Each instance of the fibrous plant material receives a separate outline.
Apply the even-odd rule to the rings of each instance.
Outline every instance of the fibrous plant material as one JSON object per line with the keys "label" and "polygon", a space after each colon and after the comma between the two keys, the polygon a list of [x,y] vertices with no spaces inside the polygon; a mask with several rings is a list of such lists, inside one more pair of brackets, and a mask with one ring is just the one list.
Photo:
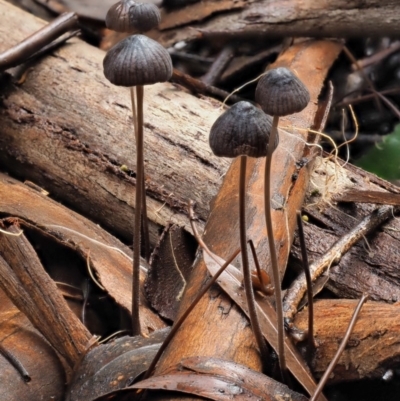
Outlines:
{"label": "fibrous plant material", "polygon": [[271,119],[259,109],[248,102],[242,101],[234,105],[217,119],[211,128],[210,135],[210,146],[214,154],[218,156],[233,157],[240,156],[239,193],[239,219],[240,241],[245,292],[247,300],[251,325],[264,363],[266,363],[269,354],[261,331],[254,299],[254,293],[248,257],[246,230],[246,171],[247,157],[261,157],[265,156],[269,146],[269,135],[271,124]]}
{"label": "fibrous plant material", "polygon": [[[293,72],[283,66],[278,68],[269,70],[259,81],[256,89],[256,100],[261,106],[264,112],[273,116],[273,121],[271,130],[270,141],[274,142],[278,140],[278,126],[280,116],[286,116],[303,110],[307,105],[310,99],[310,95],[304,84],[295,76]],[[270,253],[272,273],[275,290],[276,307],[278,323],[279,350],[278,353],[281,371],[284,376],[286,367],[284,352],[284,330],[283,311],[281,291],[281,282],[276,252],[271,212],[272,208],[271,203],[271,194],[270,187],[272,156],[275,149],[269,146],[265,166],[264,197],[265,218],[267,230],[268,242]]]}

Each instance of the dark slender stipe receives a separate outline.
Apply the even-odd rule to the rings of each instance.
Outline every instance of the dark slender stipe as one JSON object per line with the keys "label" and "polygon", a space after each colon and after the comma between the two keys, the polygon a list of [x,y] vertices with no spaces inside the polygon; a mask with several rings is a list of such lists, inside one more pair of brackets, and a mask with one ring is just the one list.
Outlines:
{"label": "dark slender stipe", "polygon": [[[275,292],[276,304],[278,339],[278,355],[282,379],[286,376],[286,366],[284,342],[285,331],[284,330],[283,311],[281,289],[281,282],[279,269],[275,245],[274,235],[273,231],[271,209],[272,211],[271,201],[270,182],[272,162],[272,156],[275,149],[273,146],[268,146],[268,151],[265,166],[264,201],[267,233],[271,262],[271,267]],[[278,126],[279,117],[274,116],[270,136],[270,144],[275,142],[278,135],[277,125]]]}
{"label": "dark slender stipe", "polygon": [[78,27],[78,19],[77,14],[73,12],[69,12],[61,15],[53,21],[24,40],[1,54],[0,55],[0,71],[3,71],[20,64],[26,61],[30,57],[44,47],[62,35],[71,30],[76,30]]}
{"label": "dark slender stipe", "polygon": [[142,193],[143,169],[141,168],[143,165],[143,86],[139,85],[136,87],[137,101],[137,134],[136,138],[137,160],[136,166],[137,166],[135,210],[134,235],[133,275],[133,280],[132,287],[133,292],[132,303],[132,336],[141,335],[139,312],[140,296],[140,264],[141,234],[141,208],[143,196]]}
{"label": "dark slender stipe", "polygon": [[307,351],[308,363],[311,360],[312,354],[315,349],[314,331],[313,324],[313,317],[314,313],[313,306],[313,299],[312,282],[309,265],[306,245],[305,240],[301,214],[300,210],[297,213],[297,220],[298,230],[302,256],[302,263],[307,285],[308,311],[308,346]]}
{"label": "dark slender stipe", "polygon": [[243,155],[240,158],[239,198],[239,220],[240,240],[242,260],[243,278],[243,282],[248,306],[250,323],[258,346],[260,350],[261,358],[263,365],[266,364],[269,354],[267,346],[260,327],[255,300],[248,257],[246,230],[246,174],[247,156]]}
{"label": "dark slender stipe", "polygon": [[362,307],[369,295],[364,293],[358,304],[354,312],[344,337],[334,357],[330,363],[324,374],[321,379],[313,395],[309,401],[316,401],[335,366],[346,346],[349,338],[352,332]]}
{"label": "dark slender stipe", "polygon": [[18,372],[21,376],[25,382],[30,382],[31,378],[29,374],[22,364],[12,353],[5,349],[5,348],[0,341],[0,352],[10,363]]}

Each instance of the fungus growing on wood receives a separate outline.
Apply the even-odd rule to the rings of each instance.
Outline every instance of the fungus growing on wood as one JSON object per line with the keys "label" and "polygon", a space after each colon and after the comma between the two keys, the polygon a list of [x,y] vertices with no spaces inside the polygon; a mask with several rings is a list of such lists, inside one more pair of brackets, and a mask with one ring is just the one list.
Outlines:
{"label": "fungus growing on wood", "polygon": [[239,202],[239,225],[244,287],[248,304],[250,321],[263,361],[267,360],[268,352],[261,330],[257,315],[248,257],[246,231],[246,173],[247,157],[264,157],[267,153],[269,138],[269,134],[271,127],[271,118],[250,103],[242,100],[234,105],[217,119],[211,128],[209,140],[210,146],[214,154],[218,156],[235,158],[234,157],[240,156]]}
{"label": "fungus growing on wood", "polygon": [[[256,90],[256,100],[260,105],[264,112],[273,116],[273,121],[271,129],[270,140],[275,142],[278,137],[278,129],[279,117],[299,112],[306,107],[310,99],[310,95],[306,87],[294,73],[285,67],[278,68],[269,70],[259,81]],[[265,187],[264,191],[265,214],[266,224],[271,261],[271,267],[273,278],[275,291],[278,334],[278,354],[281,372],[284,376],[286,370],[286,366],[284,350],[284,329],[283,310],[281,292],[281,283],[272,225],[270,185],[271,165],[274,148],[269,147],[265,166]]]}
{"label": "fungus growing on wood", "polygon": [[[132,305],[132,335],[141,334],[139,315],[139,307],[140,295],[139,284],[141,237],[141,217],[143,211],[146,242],[148,247],[148,233],[145,200],[143,133],[143,107],[144,85],[148,85],[169,80],[172,75],[172,63],[169,53],[159,44],[153,40],[141,34],[137,34],[126,38],[110,49],[103,61],[104,75],[113,85],[130,87],[132,107],[135,126],[137,164],[135,208],[134,237],[133,284]],[[111,7],[109,19],[114,26],[118,25],[115,21],[119,15],[122,21],[121,26],[139,29],[149,28],[150,26],[158,25],[160,18],[153,6],[149,8],[129,0],[124,0]],[[137,109],[135,99],[134,87],[136,87]],[[145,256],[149,256],[147,251]]]}

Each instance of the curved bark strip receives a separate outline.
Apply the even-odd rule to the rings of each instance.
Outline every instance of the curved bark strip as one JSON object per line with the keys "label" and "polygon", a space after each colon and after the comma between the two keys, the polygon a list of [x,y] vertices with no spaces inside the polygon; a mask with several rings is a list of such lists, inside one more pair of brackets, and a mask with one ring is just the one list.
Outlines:
{"label": "curved bark strip", "polygon": [[159,30],[152,32],[152,36],[165,45],[169,45],[181,41],[191,40],[201,37],[224,37],[228,39],[239,36],[266,37],[288,37],[292,36],[305,37],[354,37],[377,36],[398,36],[400,31],[399,3],[395,0],[367,0],[363,1],[355,0],[332,0],[328,2],[324,0],[305,1],[291,0],[249,0],[245,2],[240,0],[221,1],[209,0],[197,3],[188,6],[181,10],[170,12],[165,12]]}
{"label": "curved bark strip", "polygon": [[[94,273],[109,295],[120,305],[127,310],[131,310],[132,272],[132,254],[131,250],[114,237],[90,221],[26,186],[6,176],[0,174],[0,210],[1,216],[19,218],[29,225],[42,233],[55,239],[78,253],[84,260],[88,260]],[[144,334],[164,327],[165,323],[149,308],[142,286],[140,316]],[[141,280],[143,285],[145,273],[141,271]],[[141,261],[144,267],[145,261]]]}
{"label": "curved bark strip", "polygon": [[[76,39],[49,56],[40,60],[31,68],[24,83],[20,87],[13,85],[5,76],[0,82],[1,93],[0,116],[0,165],[14,174],[31,180],[48,190],[54,196],[127,240],[132,240],[135,190],[135,150],[129,91],[112,85],[103,76],[102,62],[105,52]],[[229,160],[213,157],[208,145],[208,129],[220,113],[220,104],[210,99],[199,99],[169,83],[146,86],[144,111],[145,129],[145,176],[148,199],[148,214],[151,221],[151,238],[153,245],[157,242],[159,226],[170,221],[189,228],[185,203],[189,197],[196,201],[203,226],[208,214],[209,203],[216,194],[222,177],[229,165]],[[3,22],[0,27],[0,51],[7,49],[44,25],[44,22],[0,0],[0,16]]]}
{"label": "curved bark strip", "polygon": [[[327,41],[305,41],[291,48],[279,58],[277,64],[289,66],[294,69],[310,90],[312,101],[302,113],[282,120],[281,129],[281,140],[275,156],[278,162],[273,165],[272,191],[276,208],[272,214],[276,235],[276,243],[279,250],[279,262],[282,273],[286,265],[296,219],[296,212],[301,206],[309,178],[312,154],[303,141],[308,137],[304,132],[295,129],[294,126],[306,129],[313,125],[317,107],[317,101],[326,73],[342,48],[338,43]],[[161,374],[183,358],[197,355],[218,357],[246,365],[255,370],[261,370],[261,364],[255,340],[246,318],[223,292],[216,288],[200,301],[166,351],[155,374]],[[211,214],[206,226],[204,239],[212,251],[223,258],[227,258],[239,245],[237,188],[239,163],[236,159],[229,170],[219,193],[212,205]],[[263,209],[263,177],[265,160],[249,159],[247,179],[248,237],[254,241],[261,262],[265,267],[269,260]],[[195,265],[195,272],[187,285],[180,309],[180,313],[186,309],[208,276],[203,260],[199,259]],[[309,160],[300,168],[296,163],[305,158]],[[297,174],[295,181],[292,174]]]}

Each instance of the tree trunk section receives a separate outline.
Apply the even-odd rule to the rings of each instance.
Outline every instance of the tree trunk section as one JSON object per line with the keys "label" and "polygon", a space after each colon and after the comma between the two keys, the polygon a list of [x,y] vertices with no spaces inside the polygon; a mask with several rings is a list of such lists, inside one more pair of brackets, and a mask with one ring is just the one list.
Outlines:
{"label": "tree trunk section", "polygon": [[[51,55],[37,61],[28,72],[25,82],[18,87],[5,75],[0,82],[2,101],[0,107],[0,165],[17,176],[29,179],[48,190],[53,196],[127,240],[132,240],[135,191],[135,145],[129,90],[111,85],[103,76],[102,63],[105,53],[79,40],[75,39]],[[221,179],[231,161],[214,157],[208,145],[208,130],[222,111],[219,103],[210,99],[198,99],[170,83],[145,86],[144,98],[145,142],[145,176],[148,199],[148,213],[151,223],[151,243],[156,244],[158,236],[158,229],[169,221],[188,227],[186,205],[189,198],[197,203],[202,225],[207,218],[209,203],[217,192]],[[3,19],[0,29],[0,51],[3,51],[43,26],[44,22],[0,0],[0,15]]]}

